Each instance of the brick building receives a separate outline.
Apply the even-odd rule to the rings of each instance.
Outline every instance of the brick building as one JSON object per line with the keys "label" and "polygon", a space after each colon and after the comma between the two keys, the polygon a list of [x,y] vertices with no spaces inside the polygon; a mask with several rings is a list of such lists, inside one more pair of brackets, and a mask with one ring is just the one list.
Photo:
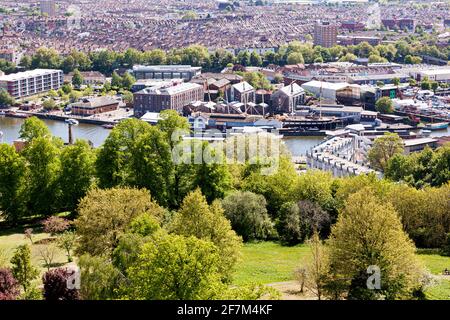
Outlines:
{"label": "brick building", "polygon": [[326,48],[332,47],[337,44],[337,40],[338,26],[329,22],[325,22],[317,21],[314,27],[314,45],[319,45]]}
{"label": "brick building", "polygon": [[204,89],[201,85],[193,83],[183,83],[181,84],[164,88],[147,88],[134,93],[134,112],[135,116],[139,117],[143,116],[146,112],[159,112],[168,109],[175,110],[180,113],[181,113],[184,107],[195,101],[204,101]]}
{"label": "brick building", "polygon": [[102,97],[85,98],[78,102],[71,105],[72,113],[73,115],[88,116],[118,110],[120,102],[110,97],[106,96]]}

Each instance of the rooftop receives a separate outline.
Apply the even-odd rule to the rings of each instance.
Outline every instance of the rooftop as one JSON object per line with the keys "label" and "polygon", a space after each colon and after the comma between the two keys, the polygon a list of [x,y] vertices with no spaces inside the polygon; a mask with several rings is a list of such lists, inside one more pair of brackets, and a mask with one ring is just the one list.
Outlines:
{"label": "rooftop", "polygon": [[21,72],[20,72],[7,75],[4,75],[0,77],[0,81],[15,81],[24,79],[32,77],[40,76],[57,72],[62,72],[61,70],[51,69],[37,69],[33,70]]}
{"label": "rooftop", "polygon": [[193,67],[190,65],[157,65],[149,66],[139,65],[135,65],[137,66],[133,66],[133,71],[153,71],[155,72],[160,71],[164,72],[165,71],[180,71],[178,72],[187,71],[197,71],[201,70],[201,67]]}

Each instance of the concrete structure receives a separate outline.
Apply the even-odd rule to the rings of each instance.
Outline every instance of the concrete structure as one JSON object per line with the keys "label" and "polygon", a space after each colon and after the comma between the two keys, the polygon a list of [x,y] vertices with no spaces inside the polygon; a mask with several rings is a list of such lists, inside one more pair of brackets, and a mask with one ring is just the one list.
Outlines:
{"label": "concrete structure", "polygon": [[20,98],[28,96],[46,92],[50,90],[57,90],[62,86],[64,78],[63,71],[50,69],[36,69],[29,71],[22,72],[1,76],[0,79],[0,89],[6,90],[9,94],[15,98]]}
{"label": "concrete structure", "polygon": [[314,45],[320,45],[320,46],[328,48],[333,46],[337,44],[337,40],[338,26],[329,22],[323,22],[317,21],[314,27]]}
{"label": "concrete structure", "polygon": [[45,14],[49,16],[50,17],[56,16],[57,15],[56,4],[55,0],[41,0],[40,2],[40,6],[41,14]]}
{"label": "concrete structure", "polygon": [[163,80],[174,79],[182,79],[189,82],[192,78],[201,74],[201,67],[193,67],[189,65],[167,65],[147,66],[143,66],[139,65],[133,67],[133,72],[134,76],[137,80],[144,79],[159,79]]}
{"label": "concrete structure", "polygon": [[420,79],[425,79],[423,78],[428,77],[430,81],[446,82],[450,82],[450,67],[445,67],[443,68],[435,69],[419,71]]}
{"label": "concrete structure", "polygon": [[120,102],[110,97],[104,96],[103,97],[99,97],[85,98],[78,102],[71,104],[71,112],[73,115],[88,116],[118,110]]}
{"label": "concrete structure", "polygon": [[304,104],[305,98],[305,90],[297,84],[293,82],[293,84],[284,87],[274,92],[271,97],[272,105],[274,112],[294,112],[297,105],[301,105]]}
{"label": "concrete structure", "polygon": [[159,112],[163,110],[170,109],[175,110],[181,113],[184,107],[195,101],[203,101],[204,95],[204,90],[202,86],[194,83],[185,83],[164,88],[147,88],[134,93],[134,112],[135,116],[141,117],[147,112]]}
{"label": "concrete structure", "polygon": [[323,116],[337,117],[343,119],[345,119],[351,122],[358,123],[361,121],[361,114],[363,111],[362,107],[347,106],[341,105],[337,105],[331,106],[327,105],[325,106],[309,106],[309,110],[315,112],[313,113],[319,114],[319,113]]}

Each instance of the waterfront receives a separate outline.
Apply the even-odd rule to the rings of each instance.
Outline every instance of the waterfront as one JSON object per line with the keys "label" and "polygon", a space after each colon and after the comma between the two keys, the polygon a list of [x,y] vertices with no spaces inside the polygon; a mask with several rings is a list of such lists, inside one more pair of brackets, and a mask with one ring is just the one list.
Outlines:
{"label": "waterfront", "polygon": [[[109,134],[111,130],[106,129],[98,125],[81,123],[73,128],[74,139],[83,139],[91,141],[95,147],[99,147],[102,144]],[[283,139],[286,145],[291,152],[293,156],[304,156],[308,150],[320,143],[326,137],[310,136],[302,136],[300,137],[287,137]],[[20,127],[24,121],[24,119],[7,117],[0,117],[0,129],[3,133],[3,137],[0,141],[1,142],[10,144],[19,137]],[[68,141],[68,128],[65,122],[53,120],[43,120],[49,128],[53,135],[60,137],[66,142]],[[450,136],[450,127],[445,130],[440,130],[431,132],[431,137],[446,136]]]}

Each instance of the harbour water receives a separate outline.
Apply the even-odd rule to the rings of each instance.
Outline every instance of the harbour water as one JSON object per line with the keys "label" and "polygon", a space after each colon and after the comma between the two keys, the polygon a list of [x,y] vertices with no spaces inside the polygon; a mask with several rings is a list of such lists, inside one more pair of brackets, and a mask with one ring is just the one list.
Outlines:
{"label": "harbour water", "polygon": [[[73,127],[73,131],[74,139],[83,139],[91,141],[95,147],[99,147],[102,144],[109,134],[111,130],[106,129],[98,125],[80,123],[79,125]],[[300,137],[287,137],[283,139],[293,156],[304,156],[308,150],[320,143],[325,137],[304,136]],[[0,131],[3,132],[3,136],[0,140],[0,143],[6,143],[10,144],[19,137],[20,128],[25,119],[18,118],[0,117]],[[53,120],[43,120],[49,128],[53,135],[60,137],[66,142],[68,141],[68,127],[65,122]],[[450,136],[450,127],[445,130],[431,131],[431,137],[446,136]]]}

